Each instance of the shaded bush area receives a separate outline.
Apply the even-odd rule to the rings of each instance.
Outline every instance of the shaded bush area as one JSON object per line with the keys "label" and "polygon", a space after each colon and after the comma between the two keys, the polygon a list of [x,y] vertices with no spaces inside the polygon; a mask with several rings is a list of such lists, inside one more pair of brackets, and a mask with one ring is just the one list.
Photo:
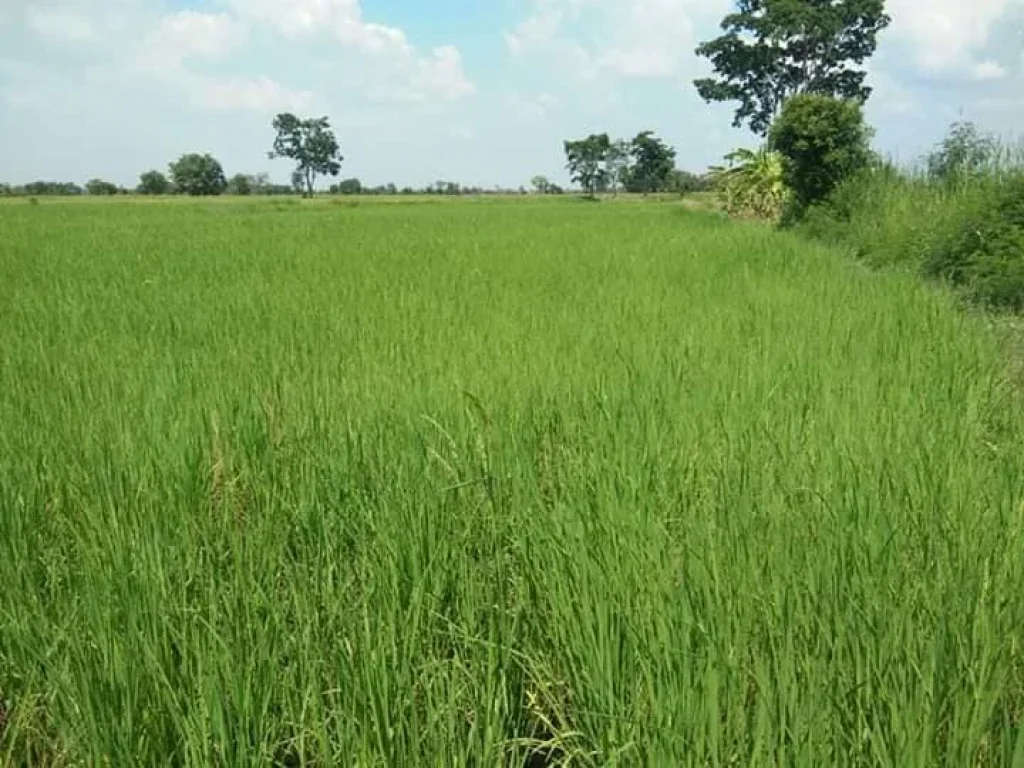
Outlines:
{"label": "shaded bush area", "polygon": [[1020,157],[999,148],[996,143],[967,123],[957,123],[921,170],[904,170],[879,160],[839,185],[827,201],[808,210],[798,228],[812,237],[851,249],[858,258],[873,266],[900,266],[920,272],[924,276],[948,282],[973,303],[994,310],[1024,311],[1024,167]]}

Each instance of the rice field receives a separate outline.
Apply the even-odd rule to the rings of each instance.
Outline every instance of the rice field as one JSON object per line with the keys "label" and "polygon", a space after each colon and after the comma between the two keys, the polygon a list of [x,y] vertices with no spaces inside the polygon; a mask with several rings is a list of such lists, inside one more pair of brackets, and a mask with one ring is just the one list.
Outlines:
{"label": "rice field", "polygon": [[0,206],[0,752],[2,765],[221,766],[425,766],[1024,765],[1024,400],[996,337],[952,297],[906,274],[869,272],[824,246],[677,205],[523,201],[403,205],[287,204],[261,200],[182,204],[18,202]]}

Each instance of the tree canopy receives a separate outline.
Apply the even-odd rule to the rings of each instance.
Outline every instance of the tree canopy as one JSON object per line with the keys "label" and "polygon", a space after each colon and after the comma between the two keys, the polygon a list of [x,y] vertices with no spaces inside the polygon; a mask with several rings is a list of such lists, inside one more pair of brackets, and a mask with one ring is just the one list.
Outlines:
{"label": "tree canopy", "polygon": [[724,34],[699,46],[696,53],[710,60],[717,77],[698,79],[694,83],[701,97],[708,102],[740,102],[733,123],[738,128],[746,122],[755,134],[766,135],[773,120],[789,97],[801,93],[817,93],[848,99],[866,100],[872,91],[864,84],[866,73],[859,67],[875,52],[878,34],[888,26],[890,18],[884,11],[884,0],[739,0],[737,10],[725,17],[721,25]]}
{"label": "tree canopy", "polygon": [[607,158],[612,143],[606,132],[601,134],[593,134],[583,139],[572,141],[568,140],[563,143],[567,161],[566,166],[573,181],[581,186],[587,194],[592,196],[600,189],[608,184],[608,171],[603,165]]}
{"label": "tree canopy", "polygon": [[628,173],[627,187],[630,191],[647,193],[659,191],[668,187],[670,178],[675,166],[676,151],[650,130],[639,133],[628,145],[633,164]]}
{"label": "tree canopy", "polygon": [[171,183],[164,174],[157,170],[151,170],[144,173],[140,176],[140,181],[136,191],[140,194],[151,195],[162,195],[171,192]]}
{"label": "tree canopy", "polygon": [[219,195],[225,191],[227,184],[223,168],[217,160],[209,154],[192,153],[184,155],[169,166],[170,176],[177,190],[182,193],[194,196]]}
{"label": "tree canopy", "polygon": [[331,128],[327,117],[301,119],[290,113],[282,113],[273,119],[273,127],[276,133],[273,149],[268,155],[272,159],[281,157],[293,160],[297,164],[293,176],[293,183],[301,178],[306,195],[312,197],[317,176],[337,176],[340,172],[343,159],[338,142]]}

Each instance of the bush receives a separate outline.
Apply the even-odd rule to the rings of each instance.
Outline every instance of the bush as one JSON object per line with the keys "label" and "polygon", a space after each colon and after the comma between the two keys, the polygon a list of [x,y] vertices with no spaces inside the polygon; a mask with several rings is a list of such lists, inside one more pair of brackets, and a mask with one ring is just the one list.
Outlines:
{"label": "bush", "polygon": [[947,280],[965,291],[971,299],[990,308],[1017,311],[1024,311],[1024,175],[1019,175],[995,189],[987,203],[959,222],[954,231],[927,254],[923,263],[923,271],[929,276]]}
{"label": "bush", "polygon": [[870,132],[865,123],[860,103],[818,94],[802,94],[788,100],[770,129],[769,144],[783,159],[783,177],[792,194],[791,218],[801,218],[810,206],[825,201],[842,182],[867,167],[871,156],[869,146]]}
{"label": "bush", "polygon": [[221,164],[209,154],[203,154],[194,153],[184,155],[177,161],[170,165],[170,175],[175,188],[182,193],[194,196],[219,195],[224,192],[227,186],[227,181]]}

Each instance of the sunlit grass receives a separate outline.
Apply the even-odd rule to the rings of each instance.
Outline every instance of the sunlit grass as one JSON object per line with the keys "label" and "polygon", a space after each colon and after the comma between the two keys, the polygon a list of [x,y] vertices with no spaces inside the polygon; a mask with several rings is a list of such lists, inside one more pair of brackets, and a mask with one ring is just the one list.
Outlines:
{"label": "sunlit grass", "polygon": [[796,238],[665,205],[332,206],[323,204],[59,205],[0,207],[0,690],[7,722],[0,746],[9,764],[212,765],[523,765],[528,752],[591,765],[1009,765],[1024,760],[1024,547],[1024,415],[997,341],[947,295],[922,286],[913,275],[871,273]]}

